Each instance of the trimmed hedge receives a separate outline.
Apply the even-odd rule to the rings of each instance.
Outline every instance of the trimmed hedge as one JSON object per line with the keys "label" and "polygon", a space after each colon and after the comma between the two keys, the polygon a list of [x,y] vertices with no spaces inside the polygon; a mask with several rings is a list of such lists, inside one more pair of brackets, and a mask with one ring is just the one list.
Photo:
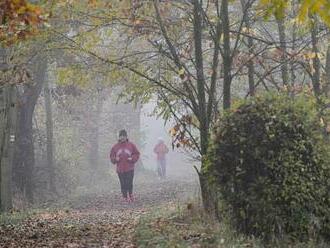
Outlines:
{"label": "trimmed hedge", "polygon": [[233,220],[238,230],[244,233],[265,238],[282,237],[288,235],[301,241],[320,234],[329,239],[330,231],[330,203],[329,196],[330,160],[329,145],[325,139],[315,102],[310,98],[300,96],[293,99],[287,96],[268,95],[241,103],[236,109],[226,114],[221,120],[210,150],[211,164],[217,175],[216,180],[223,199],[231,206]]}

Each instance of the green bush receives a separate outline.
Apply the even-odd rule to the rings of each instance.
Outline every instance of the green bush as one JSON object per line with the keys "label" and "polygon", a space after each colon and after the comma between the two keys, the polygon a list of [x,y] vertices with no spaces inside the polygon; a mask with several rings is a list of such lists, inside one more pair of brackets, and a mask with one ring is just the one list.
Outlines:
{"label": "green bush", "polygon": [[315,102],[310,98],[300,96],[293,99],[286,96],[274,96],[268,95],[241,103],[236,109],[225,114],[221,120],[210,150],[212,166],[217,175],[217,182],[223,198],[231,206],[234,222],[238,230],[248,234],[266,238],[290,236],[297,239],[303,240],[322,233],[325,237],[330,234],[329,171],[329,153],[328,144],[325,138]]}

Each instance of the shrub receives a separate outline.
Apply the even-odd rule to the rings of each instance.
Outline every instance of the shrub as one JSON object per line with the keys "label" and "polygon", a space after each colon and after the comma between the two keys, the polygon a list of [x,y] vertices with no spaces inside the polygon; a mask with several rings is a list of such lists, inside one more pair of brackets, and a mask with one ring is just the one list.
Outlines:
{"label": "shrub", "polygon": [[329,151],[315,103],[311,98],[300,96],[293,99],[287,96],[274,96],[268,95],[250,100],[241,104],[234,110],[225,114],[220,123],[214,139],[210,153],[213,168],[217,175],[217,182],[223,198],[232,208],[232,216],[237,229],[245,233],[267,238],[287,235],[302,240],[308,238],[312,235],[321,233],[325,236],[330,234],[329,221],[330,214],[329,191]]}

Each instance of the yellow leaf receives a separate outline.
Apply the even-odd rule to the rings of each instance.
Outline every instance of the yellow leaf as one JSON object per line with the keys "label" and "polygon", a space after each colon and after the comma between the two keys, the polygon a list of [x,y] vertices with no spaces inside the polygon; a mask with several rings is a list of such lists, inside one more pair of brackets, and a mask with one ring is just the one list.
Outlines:
{"label": "yellow leaf", "polygon": [[316,58],[316,53],[315,52],[311,52],[307,54],[307,58],[312,59]]}
{"label": "yellow leaf", "polygon": [[179,73],[179,76],[183,76],[185,73],[185,69],[183,68],[181,68],[178,73]]}
{"label": "yellow leaf", "polygon": [[26,12],[26,8],[27,7],[23,6],[21,7],[17,10],[17,14],[24,14]]}

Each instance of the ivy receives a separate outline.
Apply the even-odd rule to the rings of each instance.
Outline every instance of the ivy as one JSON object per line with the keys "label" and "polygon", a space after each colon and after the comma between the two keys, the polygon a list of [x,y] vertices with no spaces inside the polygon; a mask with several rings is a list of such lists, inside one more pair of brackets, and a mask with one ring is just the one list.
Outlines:
{"label": "ivy", "polygon": [[211,165],[217,176],[217,184],[225,200],[233,209],[233,219],[237,229],[245,233],[260,236],[266,239],[274,237],[280,238],[287,235],[300,240],[304,240],[310,238],[311,233],[321,234],[325,237],[329,238],[330,205],[329,200],[330,155],[329,144],[325,138],[314,98],[303,96],[298,96],[294,99],[284,95],[267,95],[241,103],[237,108],[225,114],[220,123],[209,154]]}

